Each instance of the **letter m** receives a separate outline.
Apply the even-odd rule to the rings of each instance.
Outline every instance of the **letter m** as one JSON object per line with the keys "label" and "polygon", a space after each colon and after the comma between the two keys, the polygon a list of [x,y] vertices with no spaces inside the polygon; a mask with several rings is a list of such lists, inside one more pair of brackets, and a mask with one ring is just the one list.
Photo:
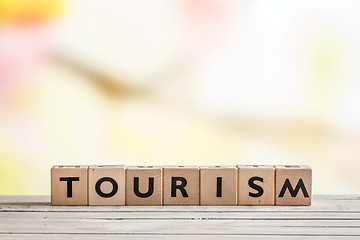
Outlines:
{"label": "letter m", "polygon": [[306,189],[302,179],[299,179],[299,180],[294,190],[293,188],[289,180],[290,179],[286,179],[284,184],[280,192],[279,197],[284,197],[284,195],[287,189],[289,189],[289,194],[290,192],[291,197],[296,197],[300,189],[301,189],[303,194],[306,199],[307,197],[308,199],[309,195]]}

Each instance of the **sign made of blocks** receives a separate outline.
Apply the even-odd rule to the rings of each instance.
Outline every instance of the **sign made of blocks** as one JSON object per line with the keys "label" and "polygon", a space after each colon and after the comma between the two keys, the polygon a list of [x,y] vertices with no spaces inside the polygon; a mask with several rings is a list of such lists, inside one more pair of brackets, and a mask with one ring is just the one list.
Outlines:
{"label": "sign made of blocks", "polygon": [[274,197],[275,187],[275,170],[273,166],[269,165],[238,165],[238,177],[239,181],[238,202],[239,205],[274,205],[275,201],[275,195]]}
{"label": "sign made of blocks", "polygon": [[125,205],[125,167],[122,165],[90,165],[88,171],[88,197],[89,205]]}
{"label": "sign made of blocks", "polygon": [[88,205],[88,166],[54,166],[51,170],[51,201],[52,205]]}
{"label": "sign made of blocks", "polygon": [[277,205],[311,205],[312,183],[312,171],[309,166],[299,165],[275,165],[276,173],[276,196],[275,200]]}
{"label": "sign made of blocks", "polygon": [[237,205],[237,170],[235,166],[204,166],[200,168],[200,205]]}
{"label": "sign made of blocks", "polygon": [[164,205],[199,205],[199,170],[198,166],[164,166],[163,171],[163,178],[164,190],[163,197]]}
{"label": "sign made of blocks", "polygon": [[126,170],[126,205],[162,205],[162,168],[159,166],[129,166]]}
{"label": "sign made of blocks", "polygon": [[248,165],[226,166],[177,166],[131,166],[125,167],[121,165],[93,165],[89,166],[54,166],[51,170],[51,205],[169,205],[289,205],[304,206],[311,205],[312,183],[312,171],[309,166],[297,165]]}

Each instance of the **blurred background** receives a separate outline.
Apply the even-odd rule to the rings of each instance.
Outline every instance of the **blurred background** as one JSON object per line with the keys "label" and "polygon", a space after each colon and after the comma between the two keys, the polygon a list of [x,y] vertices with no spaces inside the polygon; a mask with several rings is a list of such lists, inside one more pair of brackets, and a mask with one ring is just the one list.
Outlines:
{"label": "blurred background", "polygon": [[198,165],[273,164],[309,164],[313,170],[313,194],[354,194],[360,191],[360,69],[360,2],[355,0],[342,1],[334,0],[301,1],[231,0],[130,0],[0,0],[0,194],[50,194],[50,168],[56,164],[118,164],[133,165],[194,164]]}

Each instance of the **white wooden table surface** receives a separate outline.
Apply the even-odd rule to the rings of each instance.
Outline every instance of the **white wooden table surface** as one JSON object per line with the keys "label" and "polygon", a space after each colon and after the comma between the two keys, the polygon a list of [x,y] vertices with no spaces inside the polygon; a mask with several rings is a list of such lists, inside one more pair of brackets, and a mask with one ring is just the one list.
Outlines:
{"label": "white wooden table surface", "polygon": [[244,239],[360,239],[360,195],[339,195],[325,196],[313,196],[313,206],[296,206],[292,207],[278,206],[160,206],[156,207],[143,206],[50,206],[50,196],[0,196],[0,239],[131,239]]}

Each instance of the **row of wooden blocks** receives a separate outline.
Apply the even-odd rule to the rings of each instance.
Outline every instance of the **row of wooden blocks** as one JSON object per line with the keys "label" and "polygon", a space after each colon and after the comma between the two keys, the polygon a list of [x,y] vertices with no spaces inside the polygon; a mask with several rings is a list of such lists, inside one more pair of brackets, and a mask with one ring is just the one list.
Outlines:
{"label": "row of wooden blocks", "polygon": [[311,205],[312,171],[309,166],[279,165],[249,165],[227,166],[142,166],[104,165],[93,165],[89,166],[54,166],[51,170],[51,205]]}

